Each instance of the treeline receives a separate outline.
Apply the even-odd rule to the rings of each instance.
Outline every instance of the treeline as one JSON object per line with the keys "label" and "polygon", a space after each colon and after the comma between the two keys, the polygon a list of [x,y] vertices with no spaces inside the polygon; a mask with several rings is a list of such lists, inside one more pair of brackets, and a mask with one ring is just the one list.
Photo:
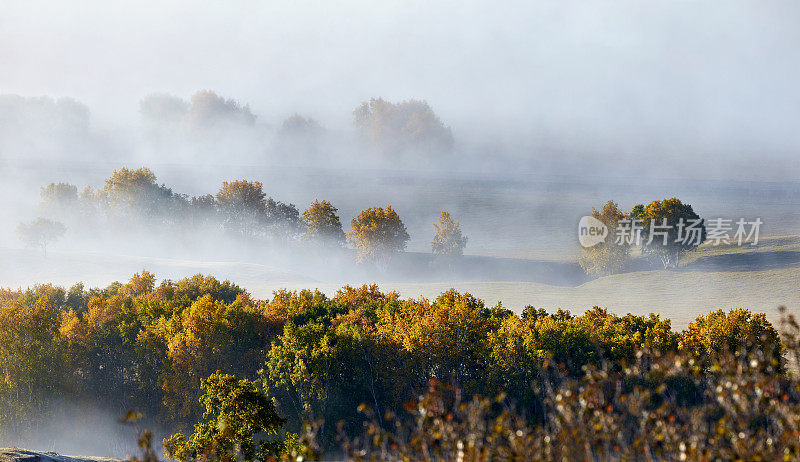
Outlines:
{"label": "treeline", "polygon": [[[200,275],[180,280],[157,283],[154,275],[142,271],[125,284],[115,283],[103,289],[86,289],[81,283],[68,289],[43,284],[24,290],[0,290],[0,428],[6,443],[47,420],[59,402],[95,402],[122,416],[128,409],[135,409],[173,429],[188,431],[205,416],[198,398],[211,407],[205,418],[232,408],[210,398],[209,391],[242,393],[257,403],[273,402],[280,434],[301,431],[304,422],[321,421],[316,437],[324,449],[336,447],[337,423],[342,422],[337,433],[358,437],[369,417],[358,411],[362,404],[373,410],[376,425],[384,425],[386,416],[407,416],[404,404],[424,394],[432,380],[456,385],[462,396],[504,397],[501,401],[518,409],[524,425],[536,427],[553,412],[553,390],[584,379],[588,371],[600,368],[607,374],[629,374],[629,368],[647,359],[647,368],[657,368],[658,359],[679,355],[698,375],[655,378],[625,385],[670,396],[685,405],[704,402],[703,373],[714,372],[718,359],[727,353],[742,353],[748,367],[768,377],[784,378],[784,344],[765,316],[745,310],[715,311],[699,317],[683,332],[674,332],[669,321],[655,316],[615,315],[597,306],[578,316],[562,310],[552,313],[528,306],[518,315],[498,305],[489,307],[473,296],[450,290],[433,299],[401,299],[396,292],[381,292],[376,286],[344,287],[331,299],[318,291],[277,291],[270,300],[257,300],[235,284]],[[238,389],[235,380],[222,376],[203,382],[217,372],[246,380]]]}
{"label": "treeline", "polygon": [[[122,168],[111,175],[100,189],[87,187],[79,193],[77,186],[66,183],[51,183],[41,189],[41,200],[37,220],[19,224],[18,235],[28,245],[46,250],[48,244],[59,239],[69,230],[75,231],[72,237],[154,236],[161,240],[189,241],[194,238],[210,241],[223,237],[231,241],[277,247],[289,244],[299,247],[333,250],[344,248],[348,244],[355,248],[357,261],[384,264],[395,254],[404,250],[410,237],[402,220],[392,206],[368,208],[352,219],[349,233],[345,234],[336,206],[325,200],[317,200],[301,213],[294,204],[281,202],[267,196],[261,182],[245,180],[225,181],[216,193],[197,196],[181,194],[158,182],[156,176],[148,168],[132,169]],[[436,224],[432,247],[432,253],[455,256],[461,255],[467,241],[458,224],[445,210]]]}
{"label": "treeline", "polygon": [[[453,153],[453,136],[450,128],[443,123],[426,101],[413,99],[395,102],[373,97],[361,103],[350,114],[344,113],[344,117],[352,117],[353,135],[325,129],[316,119],[296,114],[287,117],[277,126],[264,120],[276,120],[276,114],[267,114],[265,118],[254,114],[247,103],[228,98],[209,90],[199,90],[186,99],[173,95],[161,93],[146,95],[139,104],[140,125],[123,129],[138,131],[142,151],[153,158],[196,163],[200,159],[219,159],[219,152],[224,152],[228,161],[245,161],[248,165],[265,162],[287,164],[319,164],[335,157],[337,166],[349,161],[359,164],[370,162],[376,165],[410,156],[418,161],[440,159]],[[68,98],[32,97],[0,94],[0,157],[19,158],[55,158],[72,159],[73,152],[82,152],[84,156],[106,159],[121,149],[117,142],[91,130],[90,111],[86,105]]]}

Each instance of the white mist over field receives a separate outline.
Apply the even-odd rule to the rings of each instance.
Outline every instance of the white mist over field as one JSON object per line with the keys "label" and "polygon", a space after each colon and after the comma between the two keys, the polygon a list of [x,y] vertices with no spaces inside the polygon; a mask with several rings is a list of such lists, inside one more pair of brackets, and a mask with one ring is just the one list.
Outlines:
{"label": "white mist over field", "polygon": [[[351,111],[362,101],[379,96],[391,101],[425,99],[453,132],[460,152],[495,165],[511,157],[535,173],[590,164],[614,172],[679,177],[795,180],[800,174],[791,158],[800,146],[794,123],[800,115],[796,85],[800,64],[796,49],[800,33],[796,23],[800,7],[795,2],[633,2],[423,2],[243,2],[199,6],[193,2],[112,2],[89,1],[48,3],[6,1],[0,23],[0,92],[30,96],[73,97],[91,111],[90,126],[104,160],[114,155],[133,160],[141,152],[134,133],[140,123],[138,103],[149,93],[166,93],[186,98],[205,88],[249,105],[264,132],[294,113],[316,118],[324,127],[337,132],[351,130]],[[253,153],[252,162],[282,163],[280,158]],[[64,157],[79,161],[93,153],[73,153]],[[156,153],[153,160],[174,161],[169,153]],[[17,151],[4,155],[27,158],[35,154]],[[210,153],[209,163],[220,159],[219,153]]]}
{"label": "white mist over field", "polygon": [[[527,304],[581,311],[597,303],[619,313],[657,311],[679,328],[708,309],[749,306],[765,312],[783,304],[800,310],[800,178],[798,122],[800,118],[800,3],[788,1],[616,1],[610,2],[490,1],[251,1],[202,3],[186,1],[5,1],[0,11],[0,287],[25,287],[38,283],[106,285],[144,269],[174,281],[200,272],[231,280],[263,299],[279,288],[319,288],[330,295],[343,285],[376,282],[407,297],[432,297],[451,286],[518,311]],[[98,192],[115,170],[147,167],[178,201],[216,194],[225,180],[259,180],[267,197],[302,212],[319,198],[335,205],[346,233],[352,218],[367,207],[393,205],[411,235],[406,251],[389,269],[354,264],[352,248],[321,252],[305,249],[299,239],[268,243],[230,239],[216,222],[164,231],[138,211],[138,223],[110,226],[109,211],[100,207],[90,213],[76,205],[58,219],[67,223],[65,235],[43,251],[22,245],[16,226],[42,216],[40,189],[61,182]],[[707,249],[692,266],[671,271],[634,271],[602,278],[588,277],[580,267],[576,228],[579,218],[613,199],[627,212],[636,204],[677,196],[704,218],[762,219],[765,244],[739,259]],[[430,256],[435,223],[443,209],[451,212],[468,238],[464,259],[454,267],[440,268]],[[45,435],[62,431],[60,421],[29,442],[47,450],[68,444]],[[96,452],[121,451],[120,433],[114,430]],[[107,410],[97,410],[97,421],[111,421]]]}

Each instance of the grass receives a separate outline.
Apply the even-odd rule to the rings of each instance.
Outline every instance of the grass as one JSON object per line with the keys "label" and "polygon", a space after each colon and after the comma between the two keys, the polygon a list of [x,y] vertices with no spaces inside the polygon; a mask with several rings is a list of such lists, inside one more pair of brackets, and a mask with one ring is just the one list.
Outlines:
{"label": "grass", "polygon": [[[574,283],[554,285],[552,273],[566,268],[561,263],[527,260],[514,260],[473,257],[464,261],[471,269],[484,267],[483,273],[467,271],[448,279],[441,276],[428,278],[423,270],[419,279],[395,278],[390,275],[366,274],[337,281],[318,281],[301,274],[255,263],[235,262],[207,262],[79,253],[50,253],[46,259],[35,252],[0,249],[0,286],[27,286],[37,282],[50,282],[68,286],[81,280],[90,286],[104,286],[115,280],[123,281],[143,268],[155,273],[158,278],[182,278],[199,272],[230,280],[246,288],[259,298],[270,298],[274,290],[285,288],[296,290],[317,288],[330,295],[346,283],[356,285],[383,279],[380,285],[383,290],[396,290],[404,297],[433,297],[450,288],[473,294],[492,305],[500,301],[508,308],[518,311],[528,304],[550,310],[562,308],[579,313],[595,305],[606,307],[618,314],[630,313],[641,314],[656,313],[671,320],[674,328],[683,330],[696,316],[717,308],[729,309],[742,307],[766,313],[772,321],[777,321],[777,306],[784,305],[795,314],[800,313],[800,236],[763,237],[757,247],[729,245],[715,247],[706,244],[685,256],[679,269],[638,271],[588,280],[564,278]],[[422,255],[416,254],[407,258],[415,261]],[[489,275],[500,275],[493,281]]]}

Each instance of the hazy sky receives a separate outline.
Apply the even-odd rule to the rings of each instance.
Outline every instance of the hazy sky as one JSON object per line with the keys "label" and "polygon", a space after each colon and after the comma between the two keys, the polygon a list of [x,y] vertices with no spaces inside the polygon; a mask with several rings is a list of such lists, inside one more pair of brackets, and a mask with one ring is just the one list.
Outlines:
{"label": "hazy sky", "polygon": [[94,125],[118,125],[137,120],[137,102],[150,92],[168,92],[184,97],[203,87],[248,103],[263,122],[274,123],[296,111],[319,118],[326,127],[349,128],[351,111],[360,101],[374,95],[392,99],[425,98],[460,139],[465,139],[476,125],[487,127],[486,133],[509,132],[531,145],[602,152],[611,150],[689,153],[708,152],[750,156],[795,156],[800,147],[798,124],[800,117],[800,3],[760,1],[559,1],[487,2],[369,1],[179,2],[139,0],[134,2],[3,0],[0,18],[0,94],[72,96],[90,106]]}

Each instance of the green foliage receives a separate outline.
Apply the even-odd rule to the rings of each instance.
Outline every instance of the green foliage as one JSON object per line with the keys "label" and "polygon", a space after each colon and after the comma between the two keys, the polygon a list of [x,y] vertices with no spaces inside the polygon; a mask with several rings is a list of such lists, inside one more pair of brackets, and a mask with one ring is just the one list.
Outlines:
{"label": "green foliage", "polygon": [[264,436],[276,435],[286,420],[278,415],[272,402],[251,380],[237,380],[234,376],[221,374],[217,372],[202,381],[201,386],[204,392],[200,399],[201,404],[205,407],[204,420],[194,426],[194,433],[188,437],[177,433],[163,442],[167,457],[181,461],[205,460],[209,461],[232,462],[239,460],[250,461],[265,461],[283,452],[283,443],[279,440],[267,440]]}
{"label": "green foliage", "polygon": [[[256,410],[268,397],[275,413],[285,416],[287,431],[300,432],[308,421],[323,420],[315,433],[325,449],[335,448],[334,426],[341,422],[341,431],[350,436],[359,435],[367,417],[357,411],[360,404],[369,405],[379,422],[388,415],[402,416],[404,403],[423,394],[432,379],[454,384],[466,396],[505,396],[503,403],[516,403],[521,412],[519,423],[532,428],[555,416],[591,426],[600,422],[579,412],[588,406],[565,396],[572,407],[556,412],[555,393],[607,393],[583,397],[631,411],[609,421],[622,428],[643,409],[667,419],[670,414],[660,408],[665,401],[679,406],[688,416],[697,405],[712,417],[730,411],[715,404],[716,387],[734,371],[748,371],[742,382],[754,387],[763,380],[783,391],[791,379],[782,358],[788,350],[764,316],[744,310],[718,311],[697,318],[685,332],[673,332],[670,322],[655,316],[616,315],[597,306],[580,315],[525,307],[521,315],[452,289],[434,299],[401,299],[396,292],[381,292],[377,286],[345,287],[331,298],[318,291],[277,291],[270,300],[256,300],[236,285],[200,275],[178,281],[157,282],[154,275],[143,270],[125,283],[115,283],[103,288],[38,286],[24,291],[0,290],[0,432],[18,434],[49,419],[57,401],[97,400],[121,415],[129,408],[141,411],[168,428],[182,429],[200,421],[193,436],[171,440],[175,448],[195,448],[176,455],[191,458],[209,444],[227,452],[227,441],[247,438],[254,426],[235,434],[216,424],[241,417],[258,421]],[[648,400],[642,404],[624,404],[621,397]],[[642,422],[642,431],[656,432],[651,421]],[[551,427],[548,434],[565,438],[559,427]],[[202,381],[217,371],[224,380]],[[198,405],[203,385],[205,409]],[[600,437],[578,431],[582,438]],[[304,449],[292,442],[297,455]],[[224,401],[232,396],[245,401]]]}

